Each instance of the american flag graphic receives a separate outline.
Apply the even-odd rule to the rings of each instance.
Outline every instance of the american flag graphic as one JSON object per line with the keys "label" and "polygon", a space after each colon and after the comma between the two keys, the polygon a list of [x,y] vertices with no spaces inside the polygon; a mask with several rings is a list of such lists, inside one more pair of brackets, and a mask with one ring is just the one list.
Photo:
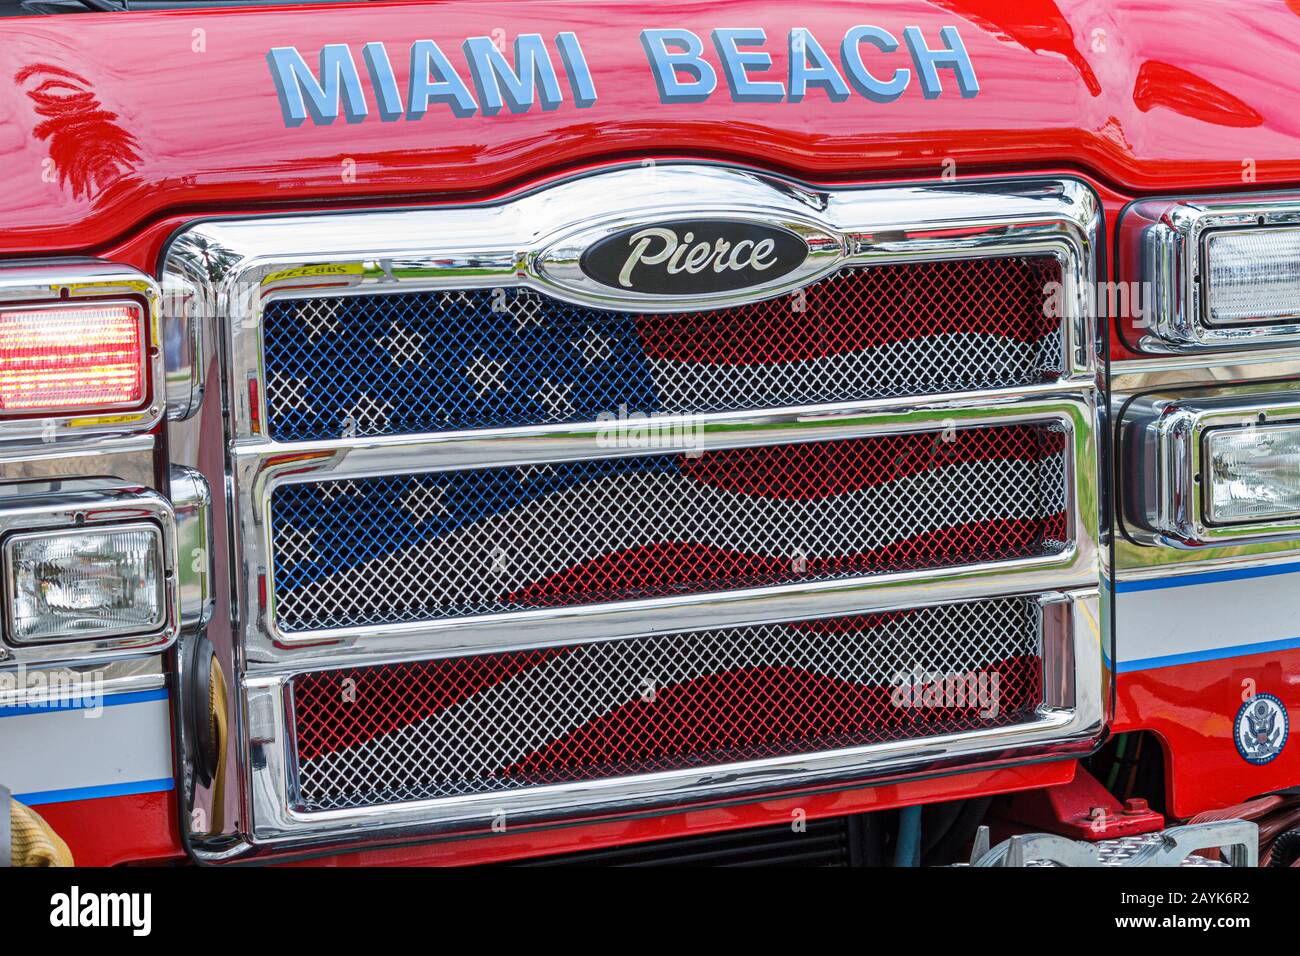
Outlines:
{"label": "american flag graphic", "polygon": [[1048,285],[1060,278],[1060,266],[1052,256],[880,265],[843,271],[790,296],[706,313],[636,314],[581,307],[516,288],[275,300],[263,314],[268,424],[272,437],[287,441],[592,421],[621,409],[643,413],[697,413],[796,406],[1031,384],[1058,376],[1063,353],[1059,318],[1048,314]]}
{"label": "american flag graphic", "polygon": [[[1042,700],[1040,611],[1031,599],[1007,599],[781,624],[685,633],[300,675],[292,683],[300,807],[316,810],[505,790],[526,786],[695,767],[919,737],[1025,721]],[[910,689],[940,682],[949,690],[927,701]]]}
{"label": "american flag graphic", "polygon": [[664,455],[285,485],[272,496],[275,615],[283,630],[300,630],[445,618],[533,608],[737,589],[1028,556],[1060,549],[1066,537],[1064,434],[1047,425],[1016,425],[709,451],[697,457]]}

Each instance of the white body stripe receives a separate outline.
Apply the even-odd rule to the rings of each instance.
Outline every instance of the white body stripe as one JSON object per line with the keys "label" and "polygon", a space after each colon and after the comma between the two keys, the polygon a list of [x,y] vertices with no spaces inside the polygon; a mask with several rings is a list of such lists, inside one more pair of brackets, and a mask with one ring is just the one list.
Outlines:
{"label": "white body stripe", "polygon": [[158,782],[173,776],[169,705],[165,697],[109,706],[110,696],[101,709],[63,709],[0,717],[0,781],[17,796],[34,795],[33,803],[94,798],[120,792],[141,792],[171,788]]}
{"label": "white body stripe", "polygon": [[1284,651],[1288,644],[1300,647],[1300,585],[1300,569],[1286,573],[1233,577],[1232,572],[1222,575],[1188,575],[1181,584],[1178,578],[1161,579],[1158,587],[1144,581],[1120,582],[1116,599],[1116,658],[1120,671],[1198,662],[1253,653]]}

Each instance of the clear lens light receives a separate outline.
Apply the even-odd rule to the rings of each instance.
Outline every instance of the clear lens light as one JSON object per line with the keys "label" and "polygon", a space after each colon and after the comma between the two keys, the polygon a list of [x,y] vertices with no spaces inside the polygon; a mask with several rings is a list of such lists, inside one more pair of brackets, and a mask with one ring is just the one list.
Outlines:
{"label": "clear lens light", "polygon": [[1262,521],[1300,512],[1300,426],[1252,426],[1209,431],[1206,439],[1209,492],[1210,520],[1215,522]]}
{"label": "clear lens light", "polygon": [[162,545],[160,532],[152,526],[135,526],[97,531],[75,531],[15,536],[8,544],[6,554],[12,599],[9,637],[16,642],[86,639],[158,629],[164,622]]}
{"label": "clear lens light", "polygon": [[99,306],[58,307],[8,310],[0,309],[0,411],[21,414],[52,410],[118,407],[140,403],[144,397],[144,352],[142,309],[132,304],[108,304]]}
{"label": "clear lens light", "polygon": [[1300,315],[1300,229],[1261,229],[1212,235],[1208,241],[1208,299],[1211,322],[1229,324],[1275,320]]}

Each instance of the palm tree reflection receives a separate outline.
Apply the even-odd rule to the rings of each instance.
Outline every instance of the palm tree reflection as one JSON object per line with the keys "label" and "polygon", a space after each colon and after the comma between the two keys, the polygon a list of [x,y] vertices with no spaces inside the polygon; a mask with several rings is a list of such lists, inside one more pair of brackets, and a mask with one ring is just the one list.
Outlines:
{"label": "palm tree reflection", "polygon": [[49,154],[55,165],[61,185],[69,187],[77,199],[91,197],[131,173],[140,159],[137,138],[118,122],[118,114],[105,109],[85,78],[64,68],[48,64],[33,64],[19,69],[14,79],[34,104],[35,112],[43,118],[34,128],[35,137],[49,142]]}

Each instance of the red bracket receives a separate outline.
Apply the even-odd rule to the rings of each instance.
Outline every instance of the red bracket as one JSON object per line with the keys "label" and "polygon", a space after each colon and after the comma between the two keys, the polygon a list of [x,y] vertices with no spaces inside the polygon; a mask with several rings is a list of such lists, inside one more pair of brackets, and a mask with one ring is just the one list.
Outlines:
{"label": "red bracket", "polygon": [[1131,798],[1122,804],[1080,765],[1071,783],[1059,786],[1022,792],[1007,797],[995,812],[1003,821],[1020,832],[1047,832],[1082,840],[1095,841],[1162,830],[1165,823],[1163,815],[1150,810],[1145,799]]}

